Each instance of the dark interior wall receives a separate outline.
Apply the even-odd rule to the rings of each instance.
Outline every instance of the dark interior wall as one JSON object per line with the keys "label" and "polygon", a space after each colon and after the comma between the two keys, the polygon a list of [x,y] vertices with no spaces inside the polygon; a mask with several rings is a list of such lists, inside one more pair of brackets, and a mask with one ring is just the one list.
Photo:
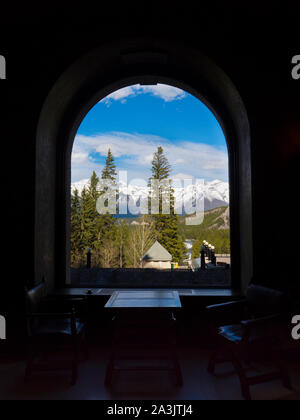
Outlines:
{"label": "dark interior wall", "polygon": [[[1,136],[5,159],[2,165],[4,185],[8,190],[9,200],[3,220],[14,220],[9,237],[9,255],[4,264],[10,264],[9,285],[13,293],[5,299],[5,306],[14,312],[21,311],[23,284],[33,284],[34,274],[34,224],[35,144],[37,124],[42,106],[51,88],[62,73],[76,60],[90,50],[115,39],[133,36],[152,36],[181,41],[199,50],[213,60],[233,81],[245,104],[250,122],[252,147],[254,267],[255,278],[258,282],[284,287],[290,283],[297,284],[292,272],[298,256],[299,206],[295,200],[299,189],[298,176],[300,160],[297,150],[300,146],[300,80],[293,80],[291,76],[291,58],[300,52],[300,44],[297,32],[298,11],[274,3],[272,7],[247,5],[231,7],[225,4],[221,7],[219,2],[211,8],[152,6],[123,7],[119,10],[113,5],[99,11],[68,10],[56,9],[51,12],[20,10],[10,13],[1,28],[0,53],[7,59],[7,80],[0,83],[1,95],[7,99]],[[17,193],[9,193],[17,184]]]}

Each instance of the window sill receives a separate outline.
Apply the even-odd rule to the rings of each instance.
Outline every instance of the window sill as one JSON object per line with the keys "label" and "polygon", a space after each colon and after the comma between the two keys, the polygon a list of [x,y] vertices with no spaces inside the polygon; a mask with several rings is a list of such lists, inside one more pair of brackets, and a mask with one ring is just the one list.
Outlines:
{"label": "window sill", "polygon": [[[242,296],[241,291],[227,288],[210,288],[194,289],[190,288],[182,289],[176,288],[178,289],[163,288],[165,289],[149,288],[122,288],[123,291],[127,290],[131,291],[140,290],[175,290],[179,292],[179,296],[186,297],[234,297],[234,298]],[[88,288],[81,288],[69,287],[55,290],[52,294],[54,296],[78,296],[76,297],[85,296],[111,296],[113,292],[121,288]]]}

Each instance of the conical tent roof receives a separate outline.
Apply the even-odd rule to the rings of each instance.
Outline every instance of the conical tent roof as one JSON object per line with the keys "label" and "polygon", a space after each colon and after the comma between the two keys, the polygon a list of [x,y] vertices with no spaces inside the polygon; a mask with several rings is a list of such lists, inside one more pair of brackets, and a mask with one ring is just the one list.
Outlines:
{"label": "conical tent roof", "polygon": [[153,261],[172,261],[172,255],[157,241],[156,241],[145,254],[142,258],[142,260]]}

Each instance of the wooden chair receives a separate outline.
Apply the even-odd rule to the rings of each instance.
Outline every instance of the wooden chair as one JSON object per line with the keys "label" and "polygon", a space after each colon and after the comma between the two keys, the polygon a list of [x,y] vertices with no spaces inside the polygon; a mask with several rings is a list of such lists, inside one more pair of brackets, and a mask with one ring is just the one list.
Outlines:
{"label": "wooden chair", "polygon": [[[239,377],[243,396],[247,400],[251,399],[249,386],[269,381],[280,379],[285,387],[291,390],[291,384],[287,368],[283,358],[280,340],[278,332],[285,318],[284,313],[284,296],[282,292],[254,285],[250,285],[248,289],[246,298],[241,300],[227,303],[209,306],[206,308],[215,325],[221,323],[217,328],[218,348],[212,355],[209,362],[208,371],[214,375],[216,364],[230,361]],[[248,377],[242,363],[244,360],[248,365],[255,354],[258,358],[265,357],[277,368],[271,373]]]}
{"label": "wooden chair", "polygon": [[[45,281],[42,282],[30,290],[25,289],[26,300],[27,304],[27,319],[28,353],[25,376],[25,382],[29,381],[33,371],[42,371],[72,369],[72,385],[75,385],[78,377],[78,369],[80,350],[82,344],[85,358],[88,358],[88,349],[86,339],[86,321],[85,317],[87,301],[83,298],[77,299],[69,298],[63,301],[47,298]],[[58,348],[71,348],[73,356],[71,360],[48,360],[48,355],[50,351]],[[38,356],[42,359],[37,362]]]}

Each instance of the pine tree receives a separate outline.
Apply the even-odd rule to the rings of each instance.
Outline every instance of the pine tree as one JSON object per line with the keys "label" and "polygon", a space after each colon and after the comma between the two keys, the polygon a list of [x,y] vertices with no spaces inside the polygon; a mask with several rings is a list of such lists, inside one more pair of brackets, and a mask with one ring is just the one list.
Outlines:
{"label": "pine tree", "polygon": [[81,204],[78,190],[76,188],[71,198],[71,211],[70,230],[70,234],[71,262],[71,266],[75,266],[80,264],[82,251],[81,230]]}
{"label": "pine tree", "polygon": [[104,248],[114,245],[114,255],[116,247],[114,243],[116,234],[115,223],[115,218],[111,215],[100,215],[97,211],[97,201],[100,195],[110,188],[115,188],[116,184],[116,168],[113,157],[109,149],[106,160],[106,164],[101,175],[101,180],[109,180],[105,183],[105,187],[101,189],[100,180],[94,170],[90,180],[88,186],[84,187],[80,197],[77,189],[72,197],[71,218],[71,263],[72,265],[85,263],[87,250],[91,247],[92,255],[93,266],[107,265],[110,257],[110,251]]}
{"label": "pine tree", "polygon": [[161,180],[168,179],[171,171],[171,167],[168,161],[163,152],[163,148],[159,145],[157,152],[155,152],[153,157],[152,164],[152,177],[155,179]]}
{"label": "pine tree", "polygon": [[97,200],[100,195],[99,188],[99,178],[94,170],[90,179],[87,192],[89,203],[90,201],[90,218],[93,220],[92,225],[92,232],[91,243],[90,247],[93,249],[97,249],[99,247],[100,239],[100,231],[101,233],[103,223],[102,222],[101,217],[97,211]]}
{"label": "pine tree", "polygon": [[82,250],[85,254],[88,248],[94,248],[97,236],[97,232],[95,220],[95,204],[92,196],[89,192],[89,190],[84,187],[81,196],[81,228],[80,230],[81,232]]}
{"label": "pine tree", "polygon": [[[103,247],[112,246],[116,238],[116,220],[112,214],[102,214],[97,218],[98,252],[101,261],[100,262],[102,266],[107,266],[108,257],[108,253],[104,251]],[[102,171],[101,175],[101,179],[99,185],[99,190],[97,198],[102,194],[112,191],[116,190],[116,167],[113,156],[109,148],[106,159],[106,163]]]}
{"label": "pine tree", "polygon": [[105,166],[102,171],[102,179],[111,180],[115,182],[117,174],[116,170],[116,166],[114,162],[114,158],[111,152],[110,148],[109,147],[108,152],[106,159],[106,163]]}
{"label": "pine tree", "polygon": [[[152,175],[149,181],[150,190],[149,205],[151,210],[151,198],[153,204],[153,199],[157,201],[159,213],[153,215],[157,241],[158,240],[170,253],[174,261],[181,261],[183,257],[185,248],[183,241],[178,232],[178,217],[175,211],[174,195],[174,191],[172,187],[172,182],[169,178],[171,170],[171,167],[163,151],[163,147],[158,147],[158,150],[154,154],[152,162]],[[153,183],[151,184],[153,180],[158,183],[158,188],[153,188]],[[169,214],[163,214],[167,209]]]}
{"label": "pine tree", "polygon": [[[95,171],[93,171],[93,173],[90,179],[88,188],[88,192],[94,200],[96,204],[97,199],[99,196],[99,179]],[[96,210],[96,205],[95,208]]]}

